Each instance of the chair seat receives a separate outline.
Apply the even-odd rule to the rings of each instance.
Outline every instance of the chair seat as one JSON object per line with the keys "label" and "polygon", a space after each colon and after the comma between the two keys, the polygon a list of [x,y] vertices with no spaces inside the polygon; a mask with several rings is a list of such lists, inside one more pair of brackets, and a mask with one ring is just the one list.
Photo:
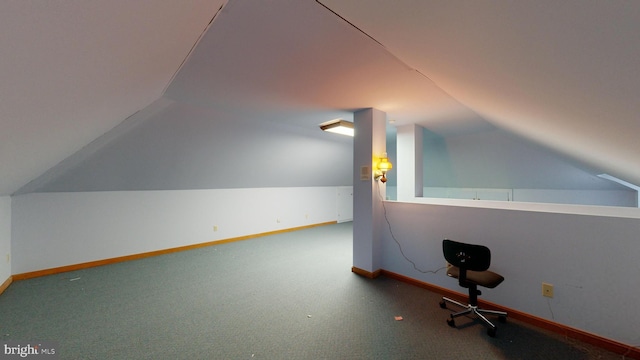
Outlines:
{"label": "chair seat", "polygon": [[[494,288],[504,281],[504,277],[498,274],[491,271],[481,271],[479,272],[475,271],[467,270],[467,282],[471,283],[487,288]],[[455,266],[450,266],[447,270],[447,275],[451,277],[458,278],[459,276],[459,268]]]}

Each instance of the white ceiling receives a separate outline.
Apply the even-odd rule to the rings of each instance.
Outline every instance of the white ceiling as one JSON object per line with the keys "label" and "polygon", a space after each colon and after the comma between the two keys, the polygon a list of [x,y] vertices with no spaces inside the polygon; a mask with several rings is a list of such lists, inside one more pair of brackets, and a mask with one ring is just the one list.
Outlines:
{"label": "white ceiling", "polygon": [[[314,1],[274,1],[268,2],[230,1],[224,9],[166,92],[167,96],[179,101],[216,106],[252,108],[261,112],[277,112],[282,114],[282,121],[287,121],[286,112],[325,112],[330,109],[356,109],[374,107],[387,112],[390,117],[407,123],[415,121],[443,122],[486,123],[473,112],[448,95],[423,75],[409,67],[369,38]],[[299,124],[306,122],[297,113],[294,121]],[[314,117],[308,125],[317,126]]]}
{"label": "white ceiling", "polygon": [[[499,126],[640,185],[639,146],[636,138],[640,131],[638,95],[640,91],[640,1],[457,1],[291,0],[265,1],[235,0],[143,1],[105,0],[86,2],[62,0],[54,2],[4,1],[0,15],[0,76],[0,194],[10,194],[163,95],[176,101],[239,109],[257,119],[266,117],[301,126],[317,126],[322,116],[372,106],[384,111],[398,124],[417,123],[441,133]],[[197,46],[182,69],[182,64],[196,42]],[[205,36],[200,38],[214,16],[214,20]]]}
{"label": "white ceiling", "polygon": [[0,130],[0,195],[10,194],[127,118],[159,98],[223,1],[219,0],[115,0],[81,1],[72,0],[38,1],[3,0],[0,6]]}
{"label": "white ceiling", "polygon": [[640,1],[564,0],[490,1],[420,1],[320,0],[325,5],[374,38],[405,63],[425,74],[448,93],[495,125],[505,128],[635,183],[640,183],[640,100]]}

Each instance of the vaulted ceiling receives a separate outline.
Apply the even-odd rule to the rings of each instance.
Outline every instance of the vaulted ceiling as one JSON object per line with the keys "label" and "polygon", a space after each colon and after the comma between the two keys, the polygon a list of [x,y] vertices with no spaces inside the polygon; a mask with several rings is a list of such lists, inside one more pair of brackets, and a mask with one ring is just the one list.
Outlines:
{"label": "vaulted ceiling", "polygon": [[53,2],[10,1],[2,3],[0,14],[0,76],[0,195],[9,195],[139,111],[162,98],[181,103],[241,112],[246,119],[280,121],[291,126],[312,127],[338,113],[372,106],[387,112],[397,125],[416,123],[442,134],[494,127],[505,129],[630,182],[640,184],[639,110],[640,74],[637,68],[640,57],[640,2],[615,1],[454,1],[288,0],[268,1],[234,0],[135,1],[111,0],[84,2],[65,0]]}
{"label": "vaulted ceiling", "polygon": [[0,113],[0,194],[10,194],[146,106],[159,98],[223,1],[201,0],[169,1],[144,0],[138,1],[120,0],[86,1],[65,0],[57,1],[10,1],[0,4]]}

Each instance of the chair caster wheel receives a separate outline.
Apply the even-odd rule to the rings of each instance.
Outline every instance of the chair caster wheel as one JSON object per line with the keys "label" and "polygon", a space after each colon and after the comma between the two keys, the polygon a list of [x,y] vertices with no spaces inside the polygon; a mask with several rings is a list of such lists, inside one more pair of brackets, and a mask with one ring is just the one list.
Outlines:
{"label": "chair caster wheel", "polygon": [[447,319],[447,323],[450,327],[454,327],[455,329],[455,323],[453,318],[449,318],[451,319]]}
{"label": "chair caster wheel", "polygon": [[487,334],[491,337],[495,337],[496,335],[497,328],[490,328],[487,330]]}
{"label": "chair caster wheel", "polygon": [[446,309],[447,308],[446,303],[444,300],[439,303],[439,304],[442,309]]}
{"label": "chair caster wheel", "polygon": [[506,316],[502,316],[502,315],[498,317],[498,321],[501,323],[506,323]]}

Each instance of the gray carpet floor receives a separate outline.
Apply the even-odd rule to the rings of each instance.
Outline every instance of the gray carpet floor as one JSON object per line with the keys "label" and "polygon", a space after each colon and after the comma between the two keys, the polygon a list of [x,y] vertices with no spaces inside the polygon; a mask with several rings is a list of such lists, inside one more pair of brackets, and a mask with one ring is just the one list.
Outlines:
{"label": "gray carpet floor", "polygon": [[341,223],[133,261],[15,282],[0,297],[0,341],[40,341],[54,344],[60,359],[561,359],[621,359],[621,356],[543,331],[511,319],[499,326],[497,338],[488,338],[485,327],[472,319],[459,319],[457,328],[450,328],[445,321],[451,310],[439,308],[440,295],[389,278],[367,279],[352,273],[352,223]]}

